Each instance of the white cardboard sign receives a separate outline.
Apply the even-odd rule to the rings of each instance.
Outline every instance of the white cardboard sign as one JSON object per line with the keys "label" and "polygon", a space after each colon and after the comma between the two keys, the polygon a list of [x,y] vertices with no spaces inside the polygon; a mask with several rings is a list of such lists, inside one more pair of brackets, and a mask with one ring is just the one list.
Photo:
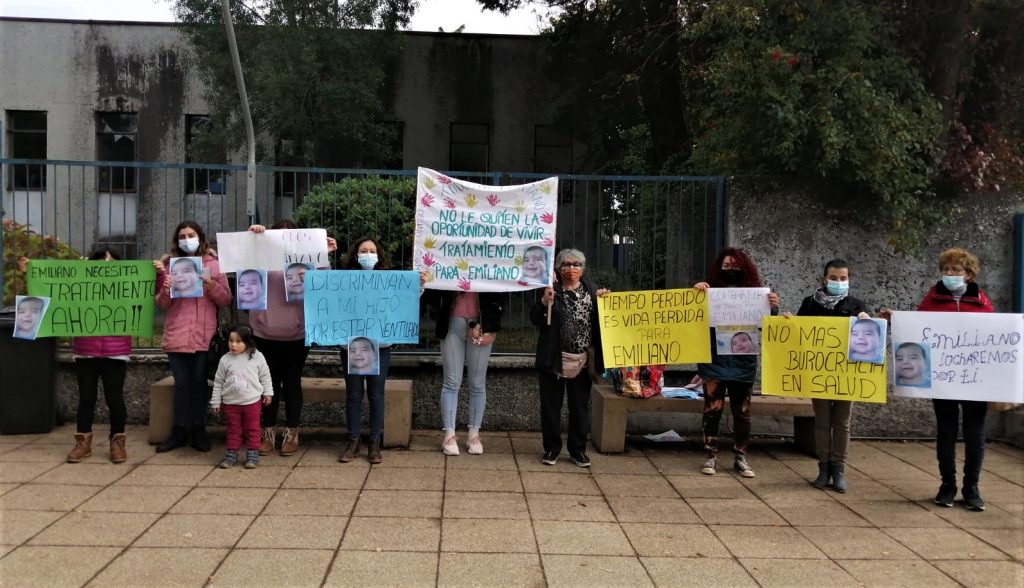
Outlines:
{"label": "white cardboard sign", "polygon": [[259,234],[248,231],[239,232],[217,233],[217,247],[219,264],[222,272],[229,273],[247,269],[280,270],[284,266],[295,262],[310,264],[318,268],[329,267],[326,230],[319,228],[310,229],[291,229],[269,230]]}

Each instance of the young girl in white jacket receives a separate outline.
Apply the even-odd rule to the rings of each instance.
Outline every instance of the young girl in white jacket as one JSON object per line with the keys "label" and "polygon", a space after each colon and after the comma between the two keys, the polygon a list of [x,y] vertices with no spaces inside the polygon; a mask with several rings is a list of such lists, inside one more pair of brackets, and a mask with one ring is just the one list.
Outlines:
{"label": "young girl in white jacket", "polygon": [[215,414],[223,411],[226,428],[227,453],[218,467],[229,468],[237,463],[243,439],[247,450],[244,465],[246,469],[254,469],[259,461],[261,405],[269,404],[273,396],[273,387],[268,365],[263,355],[256,349],[253,333],[249,327],[237,326],[230,331],[228,342],[228,353],[221,358],[215,377],[211,405]]}

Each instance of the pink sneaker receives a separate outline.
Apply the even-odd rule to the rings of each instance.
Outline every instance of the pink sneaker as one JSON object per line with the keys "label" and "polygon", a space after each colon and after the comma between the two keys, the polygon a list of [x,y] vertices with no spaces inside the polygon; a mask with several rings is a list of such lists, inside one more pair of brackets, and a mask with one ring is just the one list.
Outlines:
{"label": "pink sneaker", "polygon": [[456,436],[452,435],[445,438],[442,445],[442,449],[444,454],[450,456],[455,456],[459,455],[460,451],[458,445]]}
{"label": "pink sneaker", "polygon": [[483,452],[483,447],[479,436],[477,435],[469,438],[467,443],[468,447],[468,453],[474,455],[481,455]]}

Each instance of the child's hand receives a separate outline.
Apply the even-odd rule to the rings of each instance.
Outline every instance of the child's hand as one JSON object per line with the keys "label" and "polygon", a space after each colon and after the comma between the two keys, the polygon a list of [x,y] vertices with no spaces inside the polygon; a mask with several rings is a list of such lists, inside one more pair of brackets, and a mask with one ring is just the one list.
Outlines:
{"label": "child's hand", "polygon": [[611,288],[600,288],[596,290],[595,294],[599,297],[603,296],[606,294],[611,292]]}
{"label": "child's hand", "polygon": [[551,305],[553,301],[554,297],[554,292],[552,287],[546,287],[543,294],[542,298],[542,302],[546,305]]}
{"label": "child's hand", "polygon": [[887,321],[889,321],[891,317],[893,311],[886,307],[882,307],[878,313],[879,317]]}
{"label": "child's hand", "polygon": [[778,308],[780,303],[780,299],[777,293],[773,292],[768,292],[768,298],[771,308]]}
{"label": "child's hand", "polygon": [[23,256],[18,259],[18,270],[21,272],[27,272],[27,266],[30,260],[27,257]]}
{"label": "child's hand", "polygon": [[331,237],[327,237],[327,249],[329,253],[336,251],[338,247],[335,239]]}
{"label": "child's hand", "polygon": [[784,311],[783,313],[782,311],[782,316],[787,319],[791,319],[793,317],[792,313],[788,311]]}
{"label": "child's hand", "polygon": [[168,277],[164,282],[163,288],[164,292],[165,295],[170,296],[171,294],[171,284],[172,280]]}
{"label": "child's hand", "polygon": [[710,287],[708,283],[706,282],[700,282],[696,284],[695,283],[694,288],[699,290],[702,291],[706,291]]}
{"label": "child's hand", "polygon": [[263,405],[267,405],[271,404],[272,400],[272,397],[267,395],[263,395],[265,396],[262,396],[262,403]]}
{"label": "child's hand", "polygon": [[254,224],[249,227],[248,231],[258,234],[264,233],[266,229],[265,226],[258,224]]}
{"label": "child's hand", "polygon": [[153,260],[153,265],[155,269],[158,273],[163,272],[165,271],[165,267],[162,260]]}
{"label": "child's hand", "polygon": [[219,405],[212,405],[211,407],[212,411],[215,415],[219,414],[221,411],[221,406]]}

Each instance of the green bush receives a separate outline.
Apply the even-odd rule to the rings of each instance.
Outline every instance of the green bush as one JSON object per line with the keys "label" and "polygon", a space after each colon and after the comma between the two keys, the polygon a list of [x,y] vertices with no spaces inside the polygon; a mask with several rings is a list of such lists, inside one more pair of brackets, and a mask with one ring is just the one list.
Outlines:
{"label": "green bush", "polygon": [[323,228],[337,240],[339,249],[337,263],[341,263],[345,252],[352,241],[361,237],[372,237],[380,243],[392,268],[410,268],[414,230],[414,207],[415,181],[412,177],[390,178],[371,176],[363,178],[347,178],[340,181],[316,186],[304,199],[293,215],[293,220],[301,226]]}
{"label": "green bush", "polygon": [[42,235],[31,230],[28,225],[19,224],[11,220],[5,220],[3,224],[3,265],[4,281],[3,306],[10,306],[14,304],[16,295],[25,294],[27,287],[25,273],[18,268],[18,260],[23,257],[31,259],[80,259],[80,253],[68,244],[61,241],[56,236]]}

